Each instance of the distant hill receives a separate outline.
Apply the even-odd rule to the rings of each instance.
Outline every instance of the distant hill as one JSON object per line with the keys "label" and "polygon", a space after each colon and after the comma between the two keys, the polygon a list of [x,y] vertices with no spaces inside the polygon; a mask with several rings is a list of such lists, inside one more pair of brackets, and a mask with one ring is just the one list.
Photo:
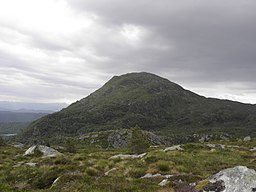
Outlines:
{"label": "distant hill", "polygon": [[16,112],[4,111],[0,111],[0,122],[4,123],[11,122],[30,122],[40,118],[48,114],[49,113],[40,113],[24,112]]}
{"label": "distant hill", "polygon": [[31,122],[36,120],[48,114],[58,111],[67,106],[67,104],[61,103],[30,103],[16,102],[4,101],[0,101],[0,133],[8,134],[10,133],[15,134],[25,127]]}
{"label": "distant hill", "polygon": [[24,138],[42,139],[59,136],[72,135],[77,135],[88,132],[114,129],[127,128],[137,125],[146,130],[155,132],[164,135],[203,133],[221,132],[240,135],[255,134],[256,126],[256,107],[253,105],[230,101],[203,97],[192,92],[184,89],[180,86],[168,80],[153,74],[147,73],[132,73],[114,77],[98,90],[88,96],[72,104],[59,112],[48,115],[30,124],[19,137]]}
{"label": "distant hill", "polygon": [[18,112],[6,111],[0,111],[0,134],[15,134],[17,133],[24,128],[31,122],[36,120],[50,113],[38,113],[37,111],[31,112],[21,112],[24,110],[18,110]]}
{"label": "distant hill", "polygon": [[20,102],[4,101],[0,101],[0,111],[6,111],[23,112],[46,112],[46,113],[50,112],[54,112],[58,111],[67,106],[67,104],[63,103],[32,103]]}

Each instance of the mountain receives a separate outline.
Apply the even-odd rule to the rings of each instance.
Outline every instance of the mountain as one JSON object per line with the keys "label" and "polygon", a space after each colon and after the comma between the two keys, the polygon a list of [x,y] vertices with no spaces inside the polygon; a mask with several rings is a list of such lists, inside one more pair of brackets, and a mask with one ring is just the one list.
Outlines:
{"label": "mountain", "polygon": [[5,101],[0,101],[0,111],[5,111],[24,112],[33,112],[31,113],[38,112],[44,112],[48,113],[50,112],[54,112],[58,111],[67,106],[67,104],[63,103],[29,103],[23,102]]}
{"label": "mountain", "polygon": [[17,133],[24,128],[31,122],[36,120],[48,114],[49,113],[44,112],[44,113],[36,111],[31,112],[26,112],[23,110],[20,110],[16,111],[0,111],[0,134],[15,134]]}
{"label": "mountain", "polygon": [[241,135],[251,134],[255,134],[256,120],[256,107],[253,105],[230,101],[203,97],[192,92],[184,89],[180,86],[168,80],[153,74],[144,73],[131,73],[119,76],[115,76],[99,89],[85,98],[72,104],[59,112],[48,115],[30,124],[19,137],[24,138],[42,139],[61,136],[82,134],[87,132],[129,128],[137,125],[146,130],[156,132],[163,135],[203,133],[209,134],[214,132],[218,132]]}
{"label": "mountain", "polygon": [[48,114],[49,113],[26,112],[20,112],[4,111],[0,111],[0,122],[4,123],[13,122],[30,122],[40,118]]}

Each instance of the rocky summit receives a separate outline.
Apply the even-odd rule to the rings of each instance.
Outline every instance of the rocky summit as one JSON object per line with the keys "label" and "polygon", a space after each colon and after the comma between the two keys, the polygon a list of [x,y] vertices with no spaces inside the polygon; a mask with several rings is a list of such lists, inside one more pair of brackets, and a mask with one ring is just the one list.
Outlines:
{"label": "rocky summit", "polygon": [[193,134],[198,132],[203,133],[227,133],[233,135],[242,135],[246,136],[255,134],[256,120],[256,107],[253,105],[230,101],[203,97],[185,89],[178,85],[166,79],[153,74],[144,73],[131,73],[119,76],[115,76],[111,79],[102,87],[88,96],[72,104],[66,108],[56,113],[48,115],[30,124],[18,137],[25,141],[30,140],[43,140],[51,138],[55,139],[58,137],[79,135],[91,132],[122,129],[126,129],[137,125],[144,130],[155,132],[166,136],[178,134],[179,135]]}

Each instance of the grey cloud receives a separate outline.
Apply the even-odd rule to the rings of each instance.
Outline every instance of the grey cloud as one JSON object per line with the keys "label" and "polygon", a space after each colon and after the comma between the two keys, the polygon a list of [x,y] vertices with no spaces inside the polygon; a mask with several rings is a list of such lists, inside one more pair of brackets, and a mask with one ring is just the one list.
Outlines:
{"label": "grey cloud", "polygon": [[[98,54],[103,55],[107,55],[115,59],[112,63],[124,63],[128,62],[131,66],[136,65],[140,66],[144,65],[146,69],[151,71],[150,64],[153,70],[157,64],[161,68],[169,68],[170,72],[174,69],[192,71],[201,76],[205,73],[209,78],[226,80],[228,74],[228,79],[241,81],[246,80],[251,77],[255,70],[256,52],[256,46],[254,42],[256,31],[256,25],[253,24],[256,17],[255,11],[256,5],[256,1],[231,1],[227,0],[223,1],[204,1],[200,0],[196,1],[149,1],[144,0],[134,3],[127,0],[120,1],[112,0],[107,2],[102,0],[90,1],[71,1],[81,10],[93,11],[104,19],[105,25],[121,25],[125,23],[137,24],[143,26],[152,32],[151,37],[146,41],[154,41],[158,36],[165,40],[161,44],[171,45],[175,48],[169,52],[142,47],[144,48],[137,50],[126,47],[119,47],[113,44],[102,42],[103,45],[97,45]],[[104,46],[109,47],[104,50]],[[242,70],[246,74],[241,74]]]}
{"label": "grey cloud", "polygon": [[[39,50],[46,55],[43,61],[32,57],[30,62],[20,56],[12,54],[12,50],[0,50],[0,66],[6,70],[14,68],[22,74],[40,82],[39,88],[33,85],[36,97],[52,98],[56,99],[65,94],[73,99],[85,96],[100,86],[112,76],[134,71],[145,71],[158,74],[183,85],[189,89],[200,90],[202,94],[206,93],[210,96],[216,86],[221,86],[228,93],[236,95],[243,93],[256,94],[256,64],[256,46],[255,42],[256,27],[255,23],[256,13],[256,2],[252,0],[217,0],[213,1],[197,0],[162,0],[158,1],[152,0],[141,0],[134,2],[126,0],[67,0],[68,4],[77,15],[87,17],[88,13],[97,16],[92,26],[88,28],[82,28],[71,36],[59,36],[17,26],[1,26],[11,29],[25,37],[24,46]],[[123,26],[128,24],[140,27],[146,31],[135,45],[124,40],[120,32]],[[19,90],[14,93],[9,90],[9,94],[18,94]],[[25,97],[33,94],[32,92],[28,94],[22,93]],[[54,87],[59,87],[55,94]],[[50,91],[53,95],[45,94]],[[5,41],[3,36],[0,41]]]}

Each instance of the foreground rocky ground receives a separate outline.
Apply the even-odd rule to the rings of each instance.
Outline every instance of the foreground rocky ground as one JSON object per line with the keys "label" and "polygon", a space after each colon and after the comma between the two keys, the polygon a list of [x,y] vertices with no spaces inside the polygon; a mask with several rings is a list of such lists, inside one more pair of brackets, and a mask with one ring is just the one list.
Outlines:
{"label": "foreground rocky ground", "polygon": [[131,153],[128,148],[120,149],[105,149],[80,144],[76,145],[76,149],[72,151],[62,146],[50,146],[60,152],[53,155],[54,150],[48,148],[43,146],[34,146],[27,151],[31,146],[15,145],[10,145],[0,146],[0,191],[90,191],[94,192],[105,191],[134,191],[183,192],[190,191],[195,192],[202,191],[247,192],[252,192],[256,191],[256,139],[246,141],[229,141],[205,143],[191,143],[182,145],[165,147],[161,146],[152,146],[144,153],[136,155]]}

